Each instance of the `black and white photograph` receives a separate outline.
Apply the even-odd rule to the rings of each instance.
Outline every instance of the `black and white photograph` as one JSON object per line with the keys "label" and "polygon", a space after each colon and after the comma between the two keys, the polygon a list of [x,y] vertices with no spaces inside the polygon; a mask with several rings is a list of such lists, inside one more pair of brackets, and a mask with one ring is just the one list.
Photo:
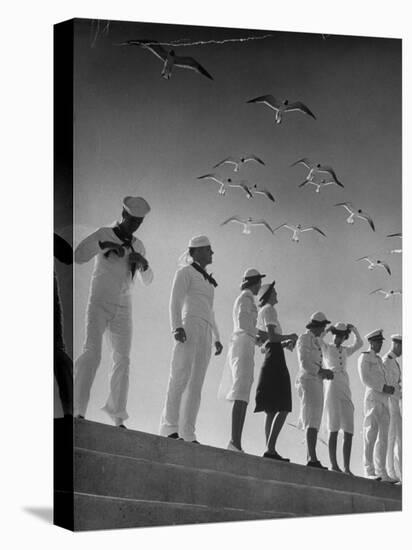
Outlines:
{"label": "black and white photograph", "polygon": [[[405,37],[402,30],[344,25],[279,23],[277,9],[256,20],[204,17],[139,15],[139,11],[65,10],[49,20],[49,156],[49,203],[44,205],[48,250],[43,255],[40,233],[34,242],[39,258],[47,256],[48,305],[30,308],[36,326],[48,315],[50,351],[30,367],[48,371],[44,383],[30,388],[43,413],[27,403],[28,424],[16,422],[27,435],[26,461],[36,446],[34,415],[48,413],[47,444],[37,443],[48,462],[49,505],[29,501],[19,506],[30,521],[61,533],[89,531],[97,542],[101,530],[110,537],[169,537],[221,537],[223,546],[249,528],[249,540],[269,541],[278,528],[282,543],[293,544],[293,531],[303,544],[305,531],[325,538],[356,525],[381,525],[387,535],[405,513],[406,458],[402,443],[403,391],[408,375],[403,369],[403,332],[407,332],[404,245],[407,225],[404,115]],[[36,273],[30,290],[37,304],[42,293]],[[23,196],[11,199],[16,209]],[[27,350],[35,338],[28,334]]]}

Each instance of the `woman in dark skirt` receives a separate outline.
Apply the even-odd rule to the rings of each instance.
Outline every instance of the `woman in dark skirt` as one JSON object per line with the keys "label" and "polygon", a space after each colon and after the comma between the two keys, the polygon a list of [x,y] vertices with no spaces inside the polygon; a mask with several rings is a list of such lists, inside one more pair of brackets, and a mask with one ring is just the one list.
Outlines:
{"label": "woman in dark skirt", "polygon": [[256,394],[256,403],[255,412],[266,412],[265,432],[267,447],[263,457],[279,460],[290,461],[278,454],[276,450],[276,442],[288,414],[292,410],[291,387],[290,378],[284,355],[284,347],[292,351],[298,338],[296,333],[288,334],[283,334],[274,305],[278,303],[276,291],[274,287],[275,281],[270,284],[262,285],[258,298],[260,308],[258,316],[257,327],[261,336],[268,338],[265,347],[265,357],[260,374]]}

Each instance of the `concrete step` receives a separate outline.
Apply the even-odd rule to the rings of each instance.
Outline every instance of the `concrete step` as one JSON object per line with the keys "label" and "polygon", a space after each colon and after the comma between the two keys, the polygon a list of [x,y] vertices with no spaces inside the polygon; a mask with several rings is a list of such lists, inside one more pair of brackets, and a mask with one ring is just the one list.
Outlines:
{"label": "concrete step", "polygon": [[399,502],[388,498],[384,499],[342,491],[287,482],[229,473],[212,469],[200,469],[195,467],[155,462],[150,460],[123,456],[83,449],[75,449],[75,473],[74,484],[75,492],[128,499],[178,503],[192,505],[200,505],[212,508],[226,508],[298,515],[320,515],[386,511],[399,509]]}
{"label": "concrete step", "polygon": [[309,468],[303,465],[279,462],[247,454],[238,453],[205,445],[196,445],[142,432],[120,429],[110,426],[85,420],[76,421],[74,435],[74,447],[82,448],[162,463],[184,465],[203,470],[214,470],[238,475],[255,477],[259,479],[278,480],[304,486],[325,488],[379,498],[401,501],[401,487],[380,483],[363,478],[334,472]]}
{"label": "concrete step", "polygon": [[[223,508],[214,508],[202,505],[186,504],[171,502],[153,501],[101,496],[90,494],[74,493],[74,501],[76,512],[74,530],[79,530],[142,527],[190,524],[199,523],[211,523],[231,521],[247,521],[259,519],[268,519],[294,517],[292,515],[281,513],[276,514],[246,510]],[[62,500],[70,498],[69,494],[62,494],[58,497]]]}

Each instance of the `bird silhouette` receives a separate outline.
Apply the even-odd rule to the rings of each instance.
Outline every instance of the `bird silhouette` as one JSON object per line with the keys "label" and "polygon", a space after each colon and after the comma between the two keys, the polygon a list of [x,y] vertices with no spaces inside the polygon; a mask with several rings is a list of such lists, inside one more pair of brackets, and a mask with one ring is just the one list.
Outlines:
{"label": "bird silhouette", "polygon": [[299,101],[294,102],[290,103],[288,99],[280,100],[269,94],[269,95],[260,96],[249,100],[245,103],[262,103],[266,105],[275,111],[275,120],[278,125],[282,122],[282,116],[286,113],[296,111],[306,114],[315,119],[317,118],[310,109],[303,103]]}

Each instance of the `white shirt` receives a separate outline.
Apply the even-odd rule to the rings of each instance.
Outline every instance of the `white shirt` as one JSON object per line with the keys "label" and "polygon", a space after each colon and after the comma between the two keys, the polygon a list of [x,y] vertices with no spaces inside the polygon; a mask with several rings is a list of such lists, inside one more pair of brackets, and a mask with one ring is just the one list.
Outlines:
{"label": "white shirt", "polygon": [[268,332],[268,326],[270,325],[274,326],[274,330],[276,334],[282,335],[282,329],[278,319],[277,311],[276,311],[275,307],[270,304],[267,304],[259,310],[257,321],[257,329],[264,332]]}
{"label": "white shirt", "polygon": [[183,326],[183,322],[186,318],[191,317],[199,318],[204,320],[210,324],[216,341],[220,340],[219,332],[216,323],[213,309],[214,291],[213,285],[206,280],[202,274],[197,271],[189,264],[179,269],[176,273],[173,282],[169,307],[172,332]]}
{"label": "white shirt", "polygon": [[[122,242],[113,231],[113,227],[109,227],[100,228],[83,240],[77,247],[74,254],[75,262],[81,264],[87,262],[95,256],[95,264],[90,286],[90,298],[112,303],[120,303],[124,297],[129,296],[134,283],[131,272],[128,260],[131,250],[127,248],[122,259],[115,254],[111,254],[106,258],[104,255],[108,249],[102,250],[99,245],[99,242],[109,241],[122,244]],[[149,265],[147,270],[143,272],[136,270],[136,276],[147,286],[153,281],[153,272]],[[142,241],[133,236],[132,243],[135,252],[139,253],[145,257],[145,249]]]}
{"label": "white shirt", "polygon": [[309,330],[308,330],[297,339],[297,350],[299,365],[299,369],[297,379],[316,379],[321,380],[319,373],[320,368],[323,368],[323,356],[321,346],[318,338]]}
{"label": "white shirt", "polygon": [[387,380],[387,384],[395,387],[395,391],[390,397],[398,400],[402,398],[401,375],[401,369],[395,354],[391,352],[389,352],[383,356],[383,363]]}
{"label": "white shirt", "polygon": [[358,332],[354,332],[356,338],[355,343],[351,346],[337,346],[333,344],[329,344],[321,341],[322,348],[327,368],[336,373],[346,371],[347,358],[353,354],[361,348],[363,344],[362,338]]}
{"label": "white shirt", "polygon": [[365,400],[370,400],[380,402],[387,405],[388,403],[388,394],[383,393],[383,386],[388,383],[386,379],[384,368],[381,357],[372,350],[361,353],[358,362],[358,368],[360,377],[362,382],[365,386]]}
{"label": "white shirt", "polygon": [[232,334],[240,334],[245,333],[254,338],[257,336],[256,322],[257,324],[258,311],[255,302],[254,296],[250,289],[244,289],[236,299],[234,304],[232,313],[234,329]]}

